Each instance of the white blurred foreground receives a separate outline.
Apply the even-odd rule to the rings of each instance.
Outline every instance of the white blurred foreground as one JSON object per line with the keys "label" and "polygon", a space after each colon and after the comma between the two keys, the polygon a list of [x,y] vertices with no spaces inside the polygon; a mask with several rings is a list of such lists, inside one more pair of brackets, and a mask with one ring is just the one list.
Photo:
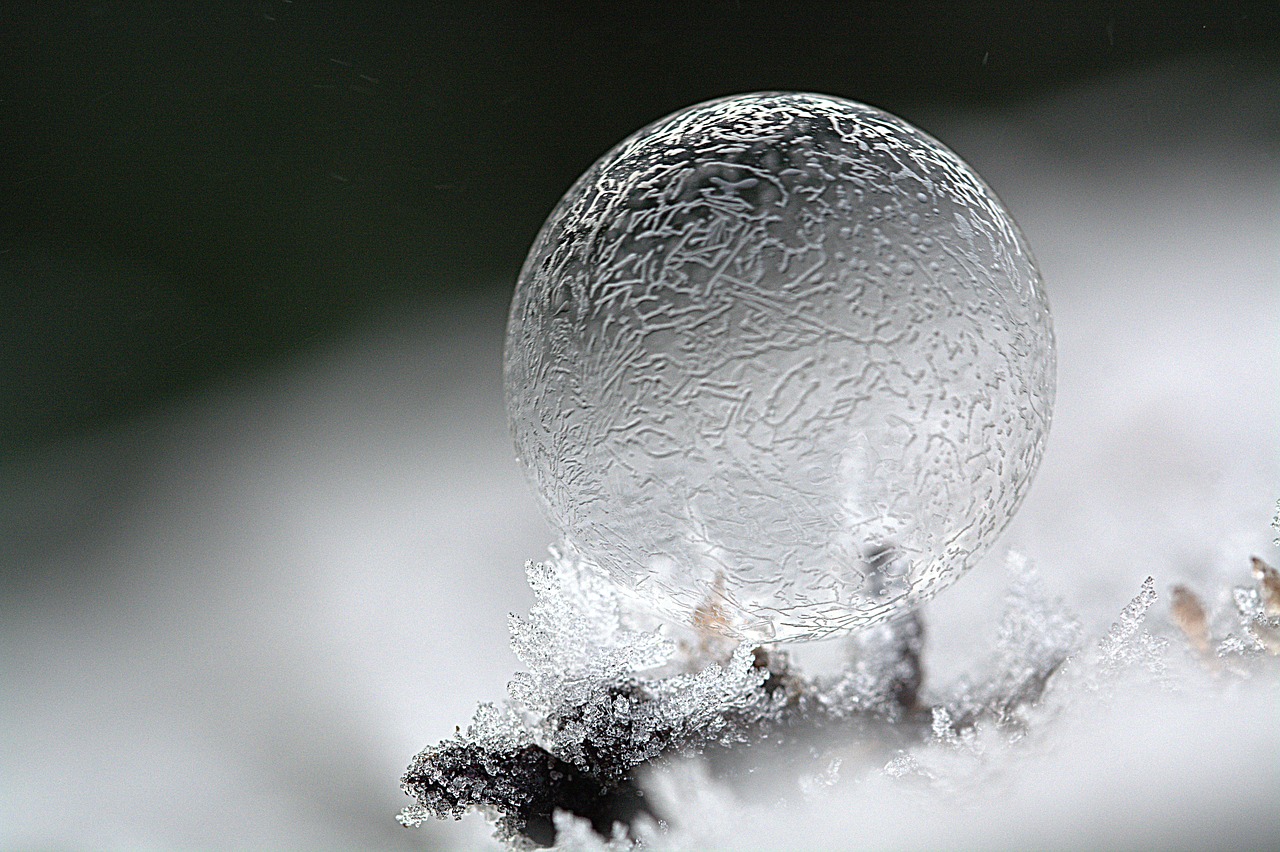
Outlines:
{"label": "white blurred foreground", "polygon": [[[532,603],[521,565],[542,556],[550,539],[512,457],[499,390],[503,305],[485,302],[445,319],[391,321],[322,356],[37,460],[5,466],[0,518],[6,588],[1,603],[6,715],[0,847],[476,847],[489,835],[482,819],[401,829],[399,778],[412,754],[466,724],[477,701],[499,700],[518,664],[508,647],[507,615]],[[1231,626],[1230,586],[1249,583],[1249,555],[1278,563],[1272,527],[1280,484],[1280,161],[1266,120],[1238,121],[1271,104],[1277,80],[1223,80],[1215,67],[1110,82],[978,121],[912,118],[974,165],[1005,200],[1037,253],[1052,304],[1059,345],[1059,400],[1046,458],[1028,500],[1003,542],[1027,555],[1089,637],[1100,637],[1150,574],[1158,593],[1147,627],[1169,635],[1168,588],[1183,582],[1204,598],[1219,639]],[[1274,675],[1235,681],[1205,672],[1179,644],[1169,645],[1167,677],[1136,675],[1058,711],[1023,744],[927,745],[911,764],[815,766],[811,797],[785,805],[742,800],[688,766],[655,777],[657,797],[701,818],[681,830],[693,848],[1209,846],[1263,847],[1280,845],[1280,688]],[[948,684],[993,642],[1005,578],[1000,551],[926,608],[928,682]],[[798,652],[820,667],[823,646]]]}

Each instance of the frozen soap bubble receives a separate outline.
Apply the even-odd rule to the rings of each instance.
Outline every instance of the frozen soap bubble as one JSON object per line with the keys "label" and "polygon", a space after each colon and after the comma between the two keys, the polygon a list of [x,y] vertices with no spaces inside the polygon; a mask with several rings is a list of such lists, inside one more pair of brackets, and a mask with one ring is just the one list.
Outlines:
{"label": "frozen soap bubble", "polygon": [[607,572],[645,607],[686,623],[712,614],[730,633],[754,640],[817,638],[858,628],[909,610],[955,580],[993,541],[1014,515],[1042,455],[1054,399],[1055,357],[1049,310],[1027,243],[995,195],[963,161],[925,133],[880,110],[836,97],[759,92],[686,108],[641,130],[609,151],[572,186],[545,223],[521,272],[509,319],[504,376],[508,411],[519,459],[539,492],[545,512],[573,552]]}

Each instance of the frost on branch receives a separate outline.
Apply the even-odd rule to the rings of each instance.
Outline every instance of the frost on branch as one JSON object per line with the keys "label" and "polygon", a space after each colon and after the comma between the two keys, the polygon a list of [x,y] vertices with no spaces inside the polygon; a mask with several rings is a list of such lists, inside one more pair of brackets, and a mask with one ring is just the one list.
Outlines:
{"label": "frost on branch", "polygon": [[1233,656],[1250,657],[1266,654],[1274,656],[1280,655],[1280,573],[1261,559],[1254,556],[1251,561],[1256,587],[1236,587],[1232,593],[1241,635],[1229,634],[1219,646],[1219,655],[1224,657]]}
{"label": "frost on branch", "polygon": [[1111,627],[1098,645],[1098,666],[1103,673],[1112,674],[1123,668],[1140,664],[1154,675],[1161,675],[1165,669],[1163,654],[1168,644],[1166,640],[1155,637],[1144,626],[1147,614],[1157,599],[1154,578],[1149,576],[1144,581],[1140,591],[1121,612],[1120,617]]}
{"label": "frost on branch", "polygon": [[632,629],[621,616],[621,603],[609,584],[584,566],[561,556],[545,563],[531,563],[526,570],[537,601],[528,620],[512,618],[513,648],[530,671],[516,676],[510,685],[511,705],[504,710],[482,705],[467,733],[418,754],[403,779],[404,790],[418,802],[402,814],[402,823],[416,825],[428,817],[457,817],[473,806],[495,814],[503,836],[547,844],[555,840],[554,811],[561,808],[588,819],[606,835],[615,821],[627,822],[648,811],[632,773],[633,768],[660,755],[697,752],[709,746],[735,743],[778,712],[777,690],[765,685],[774,675],[749,648],[741,647],[724,663],[676,659],[677,646],[656,633]]}
{"label": "frost on branch", "polygon": [[[556,843],[558,826],[589,824],[603,839],[659,820],[638,781],[641,770],[678,756],[698,755],[725,777],[746,777],[761,766],[797,765],[809,770],[797,784],[813,786],[812,766],[826,752],[850,741],[882,763],[912,744],[931,741],[938,718],[945,718],[949,729],[972,727],[984,718],[1000,726],[1014,722],[1021,707],[1037,700],[1049,679],[1074,647],[1078,629],[1042,591],[1028,563],[1015,557],[1011,564],[1014,577],[996,646],[986,667],[928,703],[922,670],[923,624],[915,614],[861,632],[848,641],[846,666],[838,675],[812,679],[795,670],[785,653],[769,646],[728,648],[715,636],[669,638],[631,619],[613,586],[584,565],[556,553],[550,561],[527,566],[536,602],[527,619],[512,617],[513,647],[528,670],[512,679],[507,706],[481,705],[468,731],[418,754],[403,779],[404,790],[417,802],[400,817],[408,826],[432,817],[458,817],[476,807],[496,820],[501,838],[515,845]],[[826,762],[833,783],[838,757]],[[568,822],[558,811],[579,818]]]}
{"label": "frost on branch", "polygon": [[[1214,635],[1229,613],[1212,611],[1189,586],[1172,587],[1166,620],[1159,617],[1155,579],[1148,577],[1102,638],[1082,643],[1079,624],[1043,589],[1034,567],[1015,553],[1008,558],[1010,581],[995,640],[970,672],[945,687],[926,683],[922,661],[926,638],[922,619],[914,613],[856,634],[846,641],[844,664],[836,674],[808,677],[777,646],[733,646],[716,631],[719,614],[713,602],[698,610],[695,629],[683,634],[635,616],[616,586],[573,558],[557,555],[526,568],[536,602],[527,618],[511,617],[512,643],[526,670],[512,679],[507,703],[480,705],[466,731],[416,755],[402,782],[415,804],[400,815],[406,826],[480,810],[496,824],[499,838],[513,847],[554,844],[560,850],[691,849],[711,847],[757,818],[734,801],[755,788],[769,797],[817,801],[844,779],[896,785],[891,796],[921,794],[954,800],[1000,784],[1010,762],[1051,741],[1050,720],[1081,720],[1099,712],[1126,683],[1176,687],[1272,673],[1280,650],[1280,574],[1260,559],[1252,560],[1253,585],[1230,590],[1235,632]],[[1178,655],[1178,641],[1192,653]]]}
{"label": "frost on branch", "polygon": [[[615,587],[574,560],[558,556],[527,568],[537,602],[527,619],[512,618],[513,645],[528,670],[513,679],[507,704],[480,705],[468,730],[416,756],[403,779],[403,788],[416,802],[400,816],[406,826],[480,809],[497,824],[499,838],[514,847],[555,844],[559,849],[703,848],[744,815],[724,785],[742,790],[765,783],[772,802],[780,796],[814,797],[846,775],[876,777],[952,799],[998,780],[997,768],[1044,738],[1046,719],[1085,717],[1106,704],[1123,678],[1174,686],[1171,636],[1181,635],[1194,654],[1182,663],[1214,673],[1248,675],[1273,663],[1280,631],[1280,576],[1259,559],[1254,561],[1255,586],[1232,591],[1240,633],[1226,636],[1213,657],[1212,618],[1192,590],[1175,586],[1167,622],[1152,618],[1157,597],[1154,578],[1148,578],[1103,638],[1082,644],[1079,625],[1041,586],[1033,567],[1015,554],[1009,558],[1011,580],[994,645],[969,674],[942,688],[926,684],[921,661],[926,633],[916,614],[861,632],[848,640],[843,670],[825,677],[806,677],[777,647],[730,647],[716,634],[713,607],[701,618],[702,635],[671,636],[631,616]],[[646,794],[663,768],[691,771],[701,780],[675,797]]]}
{"label": "frost on branch", "polygon": [[[1037,572],[1027,559],[1013,552],[1008,558],[1011,586],[1007,592],[995,647],[985,662],[950,689],[941,709],[952,726],[962,729],[985,717],[1003,726],[1017,725],[1019,711],[1039,700],[1050,678],[1078,647],[1080,636],[1079,623],[1067,613],[1062,602],[1046,595]],[[935,710],[934,721],[936,726],[938,715]]]}

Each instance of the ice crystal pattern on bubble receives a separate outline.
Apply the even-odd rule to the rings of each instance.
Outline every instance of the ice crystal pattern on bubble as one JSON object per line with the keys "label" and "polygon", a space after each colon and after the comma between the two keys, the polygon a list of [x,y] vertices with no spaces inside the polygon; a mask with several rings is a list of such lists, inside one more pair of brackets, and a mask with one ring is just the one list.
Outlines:
{"label": "ice crystal pattern on bubble", "polygon": [[713,597],[729,632],[756,639],[811,638],[854,629],[897,614],[927,599],[965,570],[1002,530],[1020,503],[1042,453],[1054,398],[1054,350],[1048,307],[1026,242],[996,197],[966,164],[926,134],[887,113],[849,101],[807,94],[754,94],[697,105],[661,120],[620,143],[577,180],[543,226],[522,271],[510,314],[504,384],[518,454],[564,542],[654,609],[687,623]]}

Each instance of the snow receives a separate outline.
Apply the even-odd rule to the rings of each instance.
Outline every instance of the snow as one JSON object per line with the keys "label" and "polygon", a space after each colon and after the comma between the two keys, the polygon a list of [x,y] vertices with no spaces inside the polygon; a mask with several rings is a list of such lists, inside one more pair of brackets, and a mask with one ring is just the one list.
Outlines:
{"label": "snow", "polygon": [[[510,652],[507,617],[535,603],[520,566],[543,557],[550,536],[513,460],[502,407],[499,375],[505,304],[464,305],[453,318],[403,317],[374,325],[326,353],[35,459],[8,461],[0,474],[0,531],[7,584],[0,602],[5,698],[0,847],[480,847],[492,830],[478,817],[402,829],[394,817],[408,803],[396,783],[413,753],[450,737],[480,702],[501,702],[514,671],[538,672]],[[1167,617],[1171,586],[1184,585],[1203,600],[1216,647],[1233,635],[1248,649],[1232,589],[1253,586],[1249,557],[1280,563],[1272,526],[1280,490],[1280,165],[1262,119],[1238,121],[1237,97],[1268,105],[1278,82],[1207,65],[1148,70],[986,116],[910,117],[973,164],[1008,204],[1038,256],[1052,305],[1059,348],[1059,393],[1047,453],[1026,503],[993,555],[926,608],[925,675],[942,692],[1000,662],[1002,632],[1028,647],[1053,648],[1069,622],[1037,634],[1044,619],[1001,621],[1009,547],[1024,555],[1043,578],[1036,603],[1075,620],[1080,652],[1029,712],[1018,740],[992,725],[967,737],[955,727],[964,707],[949,705],[938,736],[881,758],[850,742],[807,770],[798,796],[779,806],[769,791],[716,778],[698,761],[677,761],[649,779],[656,810],[671,818],[665,841],[690,848],[1183,846],[1265,848],[1280,843],[1280,679],[1263,651],[1215,671],[1192,652]],[[1115,622],[1125,634],[1114,675],[1088,662]],[[1140,624],[1118,616],[1150,576],[1155,596]],[[796,652],[801,668],[830,650],[819,645]]]}

